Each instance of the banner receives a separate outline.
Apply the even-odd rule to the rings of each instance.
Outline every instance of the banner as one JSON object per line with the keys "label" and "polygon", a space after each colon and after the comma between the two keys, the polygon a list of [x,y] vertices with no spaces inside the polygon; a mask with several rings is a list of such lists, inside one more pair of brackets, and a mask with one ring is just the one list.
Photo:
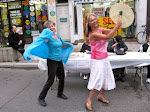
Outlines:
{"label": "banner", "polygon": [[[115,27],[115,23],[112,21],[110,17],[100,17],[99,20],[99,26],[100,28],[104,28],[111,29]],[[119,35],[123,36],[122,35],[122,28],[119,28],[115,34],[114,36]]]}

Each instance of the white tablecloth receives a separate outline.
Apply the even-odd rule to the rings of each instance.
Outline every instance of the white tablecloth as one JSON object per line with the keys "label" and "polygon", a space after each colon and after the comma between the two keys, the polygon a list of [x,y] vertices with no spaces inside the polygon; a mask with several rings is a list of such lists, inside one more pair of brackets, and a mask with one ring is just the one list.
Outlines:
{"label": "white tablecloth", "polygon": [[[108,57],[110,61],[111,65],[113,69],[116,68],[118,68],[130,66],[135,66],[143,68],[142,66],[145,66],[150,64],[150,55],[146,53],[142,52],[144,53],[136,52],[127,52],[127,54],[123,55],[117,55],[114,53],[109,53],[109,56]],[[75,54],[73,55],[69,58],[67,63],[65,65],[64,63],[65,74],[65,76],[67,72],[71,72],[73,71],[78,72],[82,74],[83,73],[90,73],[90,56],[92,55],[88,54],[78,53],[73,52],[72,54]],[[46,62],[47,63],[45,59],[41,59],[38,64],[39,69],[43,70],[47,70],[47,66]],[[141,86],[143,90],[143,80],[142,78],[143,72],[141,72],[139,73],[141,80]]]}
{"label": "white tablecloth", "polygon": [[[142,52],[144,53],[136,52],[128,52],[124,55],[117,55],[114,53],[109,53],[109,57],[108,57],[110,61],[112,68],[115,69],[113,68],[118,68],[130,66],[134,66],[145,63],[148,64],[150,63],[150,55],[146,53]],[[70,71],[86,72],[90,72],[90,56],[92,55],[88,54],[81,55],[81,53],[77,53],[77,55],[75,56],[71,56],[66,64],[64,64],[64,66],[65,70]]]}

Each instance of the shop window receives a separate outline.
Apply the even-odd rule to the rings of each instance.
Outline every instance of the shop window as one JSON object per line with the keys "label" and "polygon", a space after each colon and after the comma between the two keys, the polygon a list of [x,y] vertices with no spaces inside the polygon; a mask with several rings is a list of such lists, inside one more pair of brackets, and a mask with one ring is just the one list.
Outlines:
{"label": "shop window", "polygon": [[78,24],[77,19],[77,10],[75,5],[74,7],[74,33],[77,34],[78,34],[78,25],[77,22]]}
{"label": "shop window", "polygon": [[[115,24],[111,19],[109,16],[109,11],[112,5],[116,4],[117,3],[121,3],[119,2],[129,5],[129,7],[134,8],[134,0],[120,0],[112,1],[98,2],[94,2],[95,1],[93,0],[94,1],[90,3],[83,2],[82,8],[83,14],[83,21],[84,23],[85,16],[89,13],[93,13],[97,15],[99,19],[99,26],[105,28],[112,28],[116,25]],[[118,34],[121,35],[122,37],[126,37],[127,28],[122,29],[121,27],[118,31]],[[114,36],[118,35],[117,34],[116,32],[116,34]]]}
{"label": "shop window", "polygon": [[43,25],[45,21],[46,21],[48,17],[47,16],[47,4],[43,2],[35,2],[27,1],[23,1],[23,7],[24,23],[24,34],[28,36],[30,36],[32,34],[37,34],[41,32],[42,32],[43,28]]}
{"label": "shop window", "polygon": [[21,5],[21,1],[17,1],[19,2],[9,2],[8,5],[8,11],[10,20],[9,18],[10,27],[11,26],[15,25],[19,28],[17,30],[20,35],[24,34],[23,33],[22,28],[22,18]]}
{"label": "shop window", "polygon": [[0,29],[4,32],[4,36],[7,37],[8,37],[9,33],[9,27],[8,14],[7,3],[0,3],[0,10],[1,8],[0,13],[1,13],[0,16],[1,14],[0,19]]}

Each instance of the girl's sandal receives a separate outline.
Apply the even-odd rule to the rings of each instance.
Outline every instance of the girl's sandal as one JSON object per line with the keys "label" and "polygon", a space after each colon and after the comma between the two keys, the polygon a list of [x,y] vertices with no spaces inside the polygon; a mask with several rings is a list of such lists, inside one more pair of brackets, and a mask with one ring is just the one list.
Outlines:
{"label": "girl's sandal", "polygon": [[90,111],[94,110],[93,109],[91,104],[87,101],[86,100],[85,105],[86,109]]}
{"label": "girl's sandal", "polygon": [[104,103],[109,104],[109,100],[107,100],[103,97],[98,97],[98,101],[100,101]]}

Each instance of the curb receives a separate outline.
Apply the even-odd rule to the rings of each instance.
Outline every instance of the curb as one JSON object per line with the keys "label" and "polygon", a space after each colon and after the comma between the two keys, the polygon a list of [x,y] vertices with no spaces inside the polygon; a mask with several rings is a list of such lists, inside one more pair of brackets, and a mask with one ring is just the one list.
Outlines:
{"label": "curb", "polygon": [[38,63],[23,63],[9,62],[2,62],[4,63],[0,63],[0,68],[38,68]]}
{"label": "curb", "polygon": [[34,69],[34,67],[38,68],[38,63],[18,63],[14,64],[14,67],[17,68],[25,68],[23,67],[28,68],[29,66],[29,68],[33,67]]}

